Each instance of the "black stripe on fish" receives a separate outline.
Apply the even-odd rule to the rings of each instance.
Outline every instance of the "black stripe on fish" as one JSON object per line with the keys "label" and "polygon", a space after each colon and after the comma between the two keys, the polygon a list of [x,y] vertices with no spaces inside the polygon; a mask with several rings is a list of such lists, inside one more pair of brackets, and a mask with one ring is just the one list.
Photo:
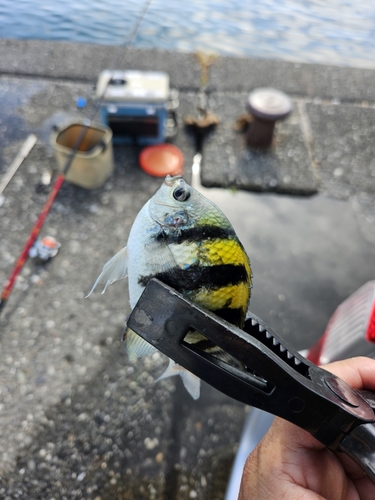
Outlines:
{"label": "black stripe on fish", "polygon": [[245,265],[222,264],[220,265],[206,266],[192,265],[184,269],[178,267],[174,267],[169,271],[139,277],[138,282],[141,286],[146,286],[150,279],[155,278],[170,286],[182,294],[188,292],[197,290],[203,287],[210,289],[218,289],[226,286],[239,284],[248,282],[249,278]]}
{"label": "black stripe on fish", "polygon": [[236,236],[232,227],[225,228],[209,225],[204,225],[188,228],[178,228],[178,231],[174,231],[167,234],[162,232],[156,236],[156,241],[163,241],[168,244],[180,244],[184,242],[192,243],[195,242],[200,242],[207,239],[227,239]]}
{"label": "black stripe on fish", "polygon": [[234,308],[226,307],[221,309],[212,311],[215,314],[221,318],[236,326],[242,327],[244,322],[245,316],[245,311],[241,308]]}

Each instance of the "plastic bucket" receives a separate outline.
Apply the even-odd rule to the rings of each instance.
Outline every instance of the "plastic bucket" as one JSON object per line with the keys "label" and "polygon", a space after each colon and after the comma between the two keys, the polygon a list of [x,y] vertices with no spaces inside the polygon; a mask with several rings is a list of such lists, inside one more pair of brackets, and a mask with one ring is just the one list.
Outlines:
{"label": "plastic bucket", "polygon": [[67,181],[88,189],[94,189],[102,186],[113,171],[114,165],[112,143],[112,132],[110,128],[105,126],[96,124],[87,126],[82,123],[73,123],[62,129],[56,131],[52,136],[51,142],[55,152],[59,170],[63,171],[67,162],[74,150],[78,140],[84,128],[87,128],[84,138],[68,170],[66,177]]}

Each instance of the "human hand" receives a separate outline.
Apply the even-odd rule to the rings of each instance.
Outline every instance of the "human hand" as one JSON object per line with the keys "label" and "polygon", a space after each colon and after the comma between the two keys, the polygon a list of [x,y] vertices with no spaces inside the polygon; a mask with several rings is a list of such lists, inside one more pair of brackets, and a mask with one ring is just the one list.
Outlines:
{"label": "human hand", "polygon": [[[299,500],[375,500],[375,486],[359,467],[347,456],[341,453],[334,453],[328,449],[307,432],[286,421],[276,417],[274,422],[264,438],[250,455],[247,460],[244,468],[239,495],[239,500],[268,500],[272,499]],[[323,366],[326,370],[332,372],[345,381],[353,388],[375,390],[375,360],[362,357],[358,357]]]}

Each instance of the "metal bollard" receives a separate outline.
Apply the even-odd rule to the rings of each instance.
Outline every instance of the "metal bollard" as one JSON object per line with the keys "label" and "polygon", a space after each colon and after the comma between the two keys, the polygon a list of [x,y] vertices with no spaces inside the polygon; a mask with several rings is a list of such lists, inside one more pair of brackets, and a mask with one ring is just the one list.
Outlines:
{"label": "metal bollard", "polygon": [[247,108],[253,118],[250,122],[246,134],[246,141],[248,146],[263,147],[269,147],[272,143],[273,135],[276,121],[284,119],[289,115],[292,109],[292,103],[289,97],[284,93],[278,90],[271,88],[261,88],[253,91],[248,95]]}

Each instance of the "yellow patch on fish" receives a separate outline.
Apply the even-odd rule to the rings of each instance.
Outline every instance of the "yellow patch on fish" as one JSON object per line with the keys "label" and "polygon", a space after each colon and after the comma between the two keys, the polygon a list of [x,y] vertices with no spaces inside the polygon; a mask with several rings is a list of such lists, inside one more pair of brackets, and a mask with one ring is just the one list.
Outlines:
{"label": "yellow patch on fish", "polygon": [[205,241],[204,244],[199,250],[200,257],[204,257],[210,265],[225,264],[244,265],[250,278],[251,274],[248,257],[237,239],[215,239],[213,240]]}
{"label": "yellow patch on fish", "polygon": [[239,284],[223,287],[216,290],[202,289],[196,294],[194,296],[194,302],[201,306],[214,312],[219,309],[226,308],[232,309],[241,308],[246,314],[247,305],[249,298],[250,292],[248,283],[239,283]]}

